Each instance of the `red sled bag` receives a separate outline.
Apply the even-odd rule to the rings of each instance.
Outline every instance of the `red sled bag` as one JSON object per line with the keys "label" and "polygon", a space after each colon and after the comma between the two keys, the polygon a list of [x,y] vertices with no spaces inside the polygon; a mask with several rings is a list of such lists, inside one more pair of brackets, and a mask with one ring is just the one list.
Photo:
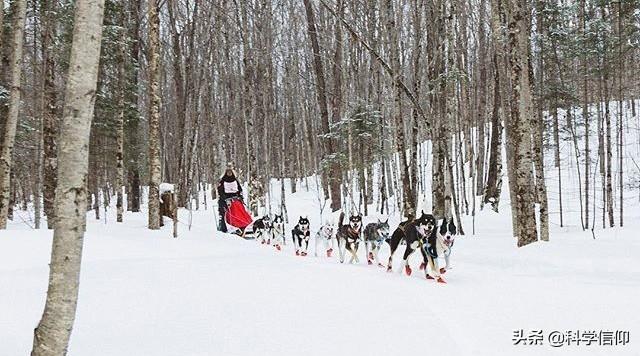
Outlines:
{"label": "red sled bag", "polygon": [[226,214],[228,224],[237,228],[241,229],[245,228],[252,223],[252,219],[251,215],[247,212],[242,202],[238,200],[233,200],[230,204]]}

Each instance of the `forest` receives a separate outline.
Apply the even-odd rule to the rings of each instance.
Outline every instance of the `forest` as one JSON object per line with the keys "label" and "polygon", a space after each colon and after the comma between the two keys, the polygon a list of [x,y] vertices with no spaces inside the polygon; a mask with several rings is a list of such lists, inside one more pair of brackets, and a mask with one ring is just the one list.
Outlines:
{"label": "forest", "polygon": [[[549,226],[575,226],[594,235],[599,231],[624,226],[628,207],[637,203],[640,192],[640,168],[630,150],[640,147],[638,101],[640,94],[640,1],[630,0],[158,0],[2,0],[0,7],[0,230],[15,222],[33,229],[54,229],[52,268],[47,306],[76,293],[78,286],[52,291],[56,258],[61,258],[59,274],[78,279],[81,262],[61,263],[68,254],[80,256],[87,216],[101,220],[114,208],[117,220],[106,225],[125,224],[133,216],[144,215],[149,230],[161,229],[161,184],[171,183],[177,208],[192,211],[215,209],[216,187],[226,168],[233,168],[245,190],[246,204],[253,216],[293,213],[288,196],[314,186],[321,209],[413,219],[423,211],[456,222],[459,234],[476,235],[476,216],[483,210],[510,214],[512,241],[519,247],[553,239]],[[59,319],[46,311],[36,333],[33,355],[51,355],[46,344],[65,337],[48,332]]]}

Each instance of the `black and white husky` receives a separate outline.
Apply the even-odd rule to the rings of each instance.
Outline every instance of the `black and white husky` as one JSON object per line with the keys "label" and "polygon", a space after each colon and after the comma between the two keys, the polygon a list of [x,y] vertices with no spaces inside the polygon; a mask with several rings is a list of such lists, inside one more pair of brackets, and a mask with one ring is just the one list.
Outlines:
{"label": "black and white husky", "polygon": [[322,243],[325,252],[327,257],[331,257],[332,255],[334,244],[333,240],[334,228],[330,223],[324,223],[318,231],[315,236],[315,249],[314,256],[318,257],[318,246]]}
{"label": "black and white husky", "polygon": [[411,275],[412,270],[409,264],[409,258],[416,250],[420,250],[423,256],[423,262],[426,266],[427,260],[427,251],[423,247],[427,245],[429,237],[436,233],[437,221],[433,215],[422,212],[420,217],[398,227],[392,235],[391,239],[387,240],[390,246],[391,251],[387,267],[387,271],[392,271],[392,258],[394,253],[403,239],[407,243],[403,257],[406,275]]}
{"label": "black and white husky", "polygon": [[[452,217],[450,221],[445,218],[442,222],[439,229],[430,235],[428,240],[428,244],[425,249],[426,259],[427,262],[424,266],[426,279],[437,279],[437,282],[446,283],[442,277],[442,274],[446,273],[447,269],[451,269],[450,255],[457,233],[457,228]],[[438,257],[444,257],[445,263],[445,267],[440,267],[438,261]]]}
{"label": "black and white husky", "polygon": [[285,233],[285,225],[284,220],[282,215],[275,215],[275,216],[271,224],[271,235],[273,240],[273,244],[278,251],[281,251],[282,245],[286,244]]}
{"label": "black and white husky", "polygon": [[291,232],[292,234],[292,238],[296,251],[296,255],[307,256],[307,253],[310,235],[310,223],[308,218],[300,216],[298,223]]}
{"label": "black and white husky", "polygon": [[343,225],[344,217],[345,217],[343,212],[341,212],[339,219],[336,237],[340,258],[340,262],[343,264],[346,252],[347,250],[351,255],[349,263],[359,262],[357,254],[358,249],[361,238],[362,228],[362,215],[351,215],[349,218],[349,222],[347,225]]}
{"label": "black and white husky", "polygon": [[254,221],[253,225],[253,229],[256,239],[260,239],[261,244],[270,244],[272,236],[272,226],[271,219],[268,214]]}
{"label": "black and white husky", "polygon": [[377,221],[366,225],[363,232],[368,264],[371,265],[375,262],[380,266],[384,266],[379,262],[378,255],[382,244],[389,238],[390,228],[388,223],[388,219],[384,221],[379,220]]}

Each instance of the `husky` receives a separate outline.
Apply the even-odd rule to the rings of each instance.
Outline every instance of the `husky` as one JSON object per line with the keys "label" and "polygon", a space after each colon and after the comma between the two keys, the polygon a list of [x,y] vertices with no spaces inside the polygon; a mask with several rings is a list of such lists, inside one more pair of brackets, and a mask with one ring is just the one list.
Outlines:
{"label": "husky", "polygon": [[270,245],[272,236],[272,225],[270,215],[266,215],[261,218],[257,219],[253,224],[253,229],[256,239],[260,239],[261,243]]}
{"label": "husky", "polygon": [[[445,218],[442,222],[439,229],[431,234],[424,249],[425,263],[420,268],[425,270],[425,275],[427,279],[437,279],[438,282],[443,283],[447,282],[441,277],[447,270],[451,268],[450,255],[457,233],[457,228],[452,217],[450,221]],[[438,260],[439,256],[444,256],[445,262],[445,267],[439,267]],[[433,277],[429,272],[430,269],[433,273]]]}
{"label": "husky", "polygon": [[318,255],[318,247],[321,242],[324,247],[324,251],[326,252],[326,256],[330,258],[332,255],[334,244],[333,240],[334,228],[330,223],[324,223],[318,231],[315,236],[315,249],[314,256],[317,257]]}
{"label": "husky", "polygon": [[351,215],[349,218],[349,222],[347,225],[343,225],[344,217],[345,217],[343,212],[341,212],[339,219],[336,237],[340,258],[340,262],[344,263],[345,254],[347,250],[351,255],[349,263],[359,263],[357,253],[362,232],[362,217],[360,214],[356,215]]}
{"label": "husky", "polygon": [[[310,235],[310,224],[309,220],[306,216],[304,217],[300,216],[298,223],[291,232],[293,241],[296,251],[296,255],[301,256],[307,256],[307,253]],[[304,248],[302,247],[304,243]]]}
{"label": "husky", "polygon": [[392,258],[402,239],[406,242],[406,246],[403,258],[406,274],[411,276],[412,270],[409,264],[409,258],[415,251],[419,249],[423,256],[423,263],[427,264],[427,251],[422,247],[427,245],[427,240],[436,233],[437,221],[433,215],[424,213],[424,210],[420,217],[408,222],[403,226],[399,226],[392,235],[391,239],[387,240],[390,246],[391,251],[387,267],[387,271],[392,272]]}
{"label": "husky", "polygon": [[276,214],[271,224],[271,236],[273,240],[273,244],[278,251],[280,251],[282,247],[280,247],[286,243],[285,238],[285,227],[284,220],[282,215],[278,215]]}
{"label": "husky", "polygon": [[375,262],[381,267],[385,266],[379,262],[378,255],[382,245],[389,237],[390,228],[388,223],[388,219],[384,221],[378,220],[379,221],[367,224],[363,232],[368,264],[371,265]]}

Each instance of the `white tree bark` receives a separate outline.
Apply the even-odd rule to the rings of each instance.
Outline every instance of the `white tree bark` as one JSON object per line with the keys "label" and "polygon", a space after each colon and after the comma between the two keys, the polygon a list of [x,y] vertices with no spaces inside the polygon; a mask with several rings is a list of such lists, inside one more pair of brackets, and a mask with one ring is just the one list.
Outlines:
{"label": "white tree bark", "polygon": [[94,107],[101,43],[104,0],[76,0],[74,32],[69,67],[62,124],[59,141],[59,155],[58,184],[55,196],[55,225],[46,304],[42,318],[34,332],[32,356],[58,356],[67,354],[68,344],[75,317],[78,295],[84,230],[86,222],[88,154],[89,136]]}
{"label": "white tree bark", "polygon": [[13,50],[11,58],[10,67],[11,78],[9,84],[9,92],[10,90],[8,117],[5,123],[4,138],[2,145],[0,156],[0,229],[6,229],[8,215],[10,195],[10,182],[12,158],[19,112],[21,95],[21,83],[24,31],[26,15],[26,0],[16,0],[13,7],[14,11],[13,32],[13,38],[11,44]]}
{"label": "white tree bark", "polygon": [[149,99],[150,97],[149,114],[149,171],[148,228],[154,230],[160,229],[160,205],[159,186],[161,178],[160,143],[160,130],[159,126],[161,98],[160,97],[160,90],[159,51],[160,47],[159,30],[159,8],[156,0],[150,0],[148,5],[149,21]]}

